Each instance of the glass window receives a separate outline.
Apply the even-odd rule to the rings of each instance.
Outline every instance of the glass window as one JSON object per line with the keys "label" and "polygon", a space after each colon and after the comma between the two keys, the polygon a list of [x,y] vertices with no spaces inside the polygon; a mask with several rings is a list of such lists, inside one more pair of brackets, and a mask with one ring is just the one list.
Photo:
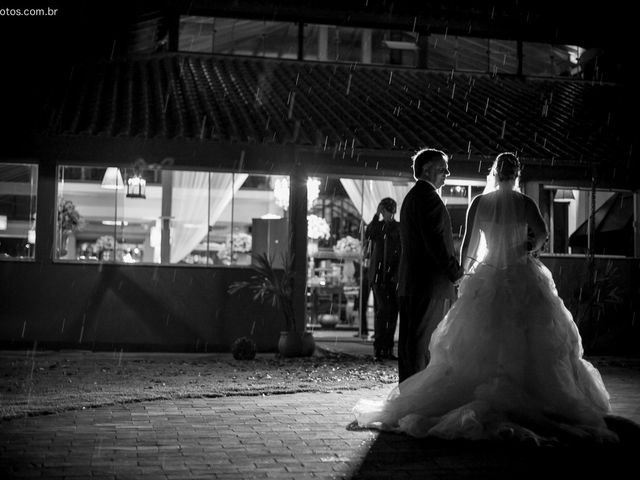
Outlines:
{"label": "glass window", "polygon": [[[563,254],[588,254],[591,247],[596,255],[605,255],[634,257],[634,235],[633,224],[634,218],[633,193],[629,191],[615,191],[595,190],[595,213],[591,217],[592,195],[591,190],[565,188],[545,188],[545,196],[540,202],[548,219],[550,236],[547,248],[550,253]],[[593,226],[590,225],[593,217]]]}
{"label": "glass window", "polygon": [[[286,210],[276,202],[274,190],[274,176],[239,173],[198,171],[61,166],[58,181],[58,200],[59,210],[56,226],[56,258],[70,261],[205,265],[247,265],[251,263],[250,253],[258,251],[278,252],[288,248],[286,226]],[[128,182],[137,176],[145,181],[144,190],[134,192]]]}
{"label": "glass window", "polygon": [[489,60],[490,72],[494,74],[498,74],[502,73],[513,74],[517,73],[518,66],[517,49],[517,41],[493,40],[492,38],[489,42]]}
{"label": "glass window", "polygon": [[[350,178],[331,176],[308,179],[308,191],[313,192],[309,185],[318,186],[316,195],[310,195],[308,218],[307,318],[311,325],[322,324],[327,317],[331,317],[339,323],[357,325],[367,314],[370,296],[367,281],[367,251],[363,249],[365,228],[372,220],[382,199],[388,197],[394,199],[397,205],[396,220],[400,220],[400,209],[406,195],[415,182],[411,180],[372,178]],[[451,215],[454,238],[454,246],[458,252],[462,241],[467,208],[472,198],[483,191],[485,182],[465,179],[448,179],[442,190],[442,197]]]}
{"label": "glass window", "polygon": [[214,18],[210,17],[192,16],[181,16],[179,22],[178,49],[182,51],[206,53],[212,53],[213,49],[213,26]]}
{"label": "glass window", "polygon": [[524,42],[523,47],[523,74],[528,75],[551,76],[573,76],[580,75],[582,72],[579,62],[579,58],[586,51],[578,46],[562,45],[556,45]]}
{"label": "glass window", "polygon": [[413,67],[417,66],[419,48],[417,44],[418,34],[410,32],[315,24],[309,24],[304,26],[303,56],[304,60],[346,62],[354,63],[403,65]]}
{"label": "glass window", "polygon": [[429,38],[428,67],[435,69],[443,69],[469,71],[480,71],[484,72],[488,71],[489,65],[488,52],[489,54],[489,42],[487,39],[446,35],[432,34]]}
{"label": "glass window", "polygon": [[263,21],[216,17],[182,16],[180,20],[179,35],[179,50],[184,51],[254,56],[262,57],[285,58],[296,59],[298,50],[298,27],[296,23]]}
{"label": "glass window", "polygon": [[14,259],[33,260],[36,240],[36,206],[38,165],[2,163],[0,167],[0,259]]}

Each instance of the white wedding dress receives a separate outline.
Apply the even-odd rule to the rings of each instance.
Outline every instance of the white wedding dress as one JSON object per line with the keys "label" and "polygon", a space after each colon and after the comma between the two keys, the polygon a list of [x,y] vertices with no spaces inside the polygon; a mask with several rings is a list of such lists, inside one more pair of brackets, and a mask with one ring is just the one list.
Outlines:
{"label": "white wedding dress", "polygon": [[417,437],[484,439],[508,438],[531,439],[536,442],[573,437],[594,439],[600,441],[617,441],[616,435],[607,428],[603,417],[610,411],[609,396],[598,371],[584,358],[580,335],[571,315],[558,295],[550,271],[538,260],[527,253],[526,197],[510,189],[483,195],[478,205],[474,227],[478,262],[460,284],[458,300],[434,332],[429,346],[431,359],[427,368],[407,379],[392,391],[385,401],[360,400],[353,409],[358,426],[405,433]]}

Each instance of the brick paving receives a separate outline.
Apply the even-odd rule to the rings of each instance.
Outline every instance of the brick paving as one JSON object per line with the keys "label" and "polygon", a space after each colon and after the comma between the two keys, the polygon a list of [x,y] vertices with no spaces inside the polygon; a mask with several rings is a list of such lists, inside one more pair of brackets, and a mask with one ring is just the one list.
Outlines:
{"label": "brick paving", "polygon": [[[554,478],[558,475],[586,478],[628,478],[627,469],[636,467],[640,441],[636,424],[621,423],[620,428],[629,427],[630,431],[620,445],[593,445],[542,447],[521,444],[428,440],[417,440],[405,436],[348,428],[352,418],[350,409],[361,396],[383,397],[392,386],[327,393],[306,393],[266,396],[247,396],[156,401],[124,404],[0,422],[0,478],[95,479],[355,479],[399,479],[416,478],[439,479]],[[640,369],[613,365],[601,370],[612,397],[613,413],[640,423]]]}

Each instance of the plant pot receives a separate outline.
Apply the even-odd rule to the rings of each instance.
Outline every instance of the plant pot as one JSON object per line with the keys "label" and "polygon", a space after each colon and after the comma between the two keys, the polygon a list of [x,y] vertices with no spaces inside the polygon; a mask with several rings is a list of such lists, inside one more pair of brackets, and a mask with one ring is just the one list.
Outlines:
{"label": "plant pot", "polygon": [[319,324],[320,323],[323,328],[331,329],[335,328],[338,323],[339,323],[339,319],[338,315],[332,314],[323,314],[318,317]]}
{"label": "plant pot", "polygon": [[302,349],[301,356],[306,357],[312,356],[315,351],[315,341],[312,332],[305,331],[302,335]]}
{"label": "plant pot", "polygon": [[278,343],[278,351],[282,357],[297,357],[302,355],[303,347],[303,343],[302,338],[299,334],[295,332],[285,331],[281,331],[280,336]]}
{"label": "plant pot", "polygon": [[239,360],[252,360],[256,357],[257,349],[255,341],[247,337],[240,337],[234,341],[231,347],[231,351],[234,359]]}

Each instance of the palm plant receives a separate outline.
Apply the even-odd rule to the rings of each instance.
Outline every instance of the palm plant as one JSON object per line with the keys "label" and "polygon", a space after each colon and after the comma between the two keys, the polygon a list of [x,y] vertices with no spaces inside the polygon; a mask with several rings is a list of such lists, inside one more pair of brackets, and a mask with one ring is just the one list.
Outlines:
{"label": "palm plant", "polygon": [[273,257],[268,257],[266,253],[252,254],[254,261],[251,268],[255,273],[249,280],[232,283],[228,289],[229,294],[233,294],[243,289],[247,288],[254,293],[253,301],[270,302],[272,306],[281,311],[284,317],[284,325],[286,331],[296,332],[296,328],[293,303],[293,283],[294,277],[292,268],[293,264],[293,255],[282,255],[283,268],[281,273],[275,270]]}

